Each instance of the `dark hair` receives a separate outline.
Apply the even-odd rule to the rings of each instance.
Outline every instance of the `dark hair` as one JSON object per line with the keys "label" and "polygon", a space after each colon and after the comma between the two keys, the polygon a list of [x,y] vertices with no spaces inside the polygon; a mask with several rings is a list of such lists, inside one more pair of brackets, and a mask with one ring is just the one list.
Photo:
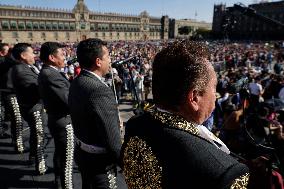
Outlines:
{"label": "dark hair", "polygon": [[102,58],[103,54],[102,51],[102,47],[107,45],[107,43],[106,42],[96,38],[90,38],[80,42],[77,47],[77,58],[81,68],[89,69],[93,65],[93,61],[97,58]]}
{"label": "dark hair", "polygon": [[9,46],[8,43],[0,43],[0,51],[3,51],[5,46]]}
{"label": "dark hair", "polygon": [[189,91],[193,89],[197,91],[201,95],[205,92],[205,88],[212,76],[208,74],[209,69],[208,64],[204,62],[208,57],[208,50],[205,46],[200,43],[187,40],[183,41],[177,41],[171,44],[156,55],[153,64],[153,73],[152,84],[153,98],[156,105],[160,105],[164,107],[168,108],[172,110],[177,110],[180,105],[185,102],[185,99]]}
{"label": "dark hair", "polygon": [[21,58],[21,53],[25,52],[29,46],[30,48],[31,46],[31,44],[25,43],[19,43],[15,45],[12,50],[12,55],[16,60],[20,60]]}
{"label": "dark hair", "polygon": [[264,117],[268,116],[269,114],[269,108],[268,107],[260,106],[258,110],[258,115]]}
{"label": "dark hair", "polygon": [[42,62],[48,62],[49,60],[49,55],[52,55],[56,53],[58,49],[65,47],[59,43],[55,42],[44,42],[46,43],[42,44],[40,51],[40,58]]}

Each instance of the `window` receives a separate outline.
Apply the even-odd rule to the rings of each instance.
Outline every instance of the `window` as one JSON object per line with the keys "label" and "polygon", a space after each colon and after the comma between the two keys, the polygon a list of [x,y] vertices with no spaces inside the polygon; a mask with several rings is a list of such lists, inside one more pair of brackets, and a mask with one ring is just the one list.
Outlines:
{"label": "window", "polygon": [[75,29],[75,24],[73,23],[70,24],[70,29],[73,30]]}
{"label": "window", "polygon": [[46,22],[46,29],[48,30],[52,29],[52,24],[50,22]]}
{"label": "window", "polygon": [[45,28],[45,23],[44,22],[40,22],[40,29],[44,30]]}
{"label": "window", "polygon": [[39,29],[39,25],[38,22],[33,22],[33,29]]}
{"label": "window", "polygon": [[21,29],[25,29],[25,23],[23,22],[19,22],[18,25],[18,29],[23,30]]}
{"label": "window", "polygon": [[46,34],[44,32],[42,33],[41,34],[41,38],[46,38]]}
{"label": "window", "polygon": [[93,24],[91,24],[90,27],[91,30],[94,30],[95,29],[95,25]]}
{"label": "window", "polygon": [[30,22],[26,22],[26,28],[28,29],[32,29],[32,23]]}
{"label": "window", "polygon": [[33,38],[33,33],[31,32],[28,33],[28,38]]}
{"label": "window", "polygon": [[10,28],[13,29],[17,29],[17,25],[16,21],[11,21],[10,24]]}
{"label": "window", "polygon": [[64,29],[67,30],[71,29],[70,28],[69,23],[65,23],[64,25]]}
{"label": "window", "polygon": [[14,38],[18,38],[18,32],[12,32],[12,37]]}
{"label": "window", "polygon": [[8,21],[4,21],[6,20],[2,21],[1,25],[2,23],[2,29],[9,29],[9,25]]}
{"label": "window", "polygon": [[86,29],[86,24],[84,23],[81,24],[81,29]]}
{"label": "window", "polygon": [[64,29],[64,24],[63,23],[59,23],[58,27],[61,31],[62,30]]}
{"label": "window", "polygon": [[54,32],[54,36],[57,41],[58,39],[58,32]]}
{"label": "window", "polygon": [[52,27],[52,29],[57,30],[58,28],[58,24],[55,22],[53,22]]}

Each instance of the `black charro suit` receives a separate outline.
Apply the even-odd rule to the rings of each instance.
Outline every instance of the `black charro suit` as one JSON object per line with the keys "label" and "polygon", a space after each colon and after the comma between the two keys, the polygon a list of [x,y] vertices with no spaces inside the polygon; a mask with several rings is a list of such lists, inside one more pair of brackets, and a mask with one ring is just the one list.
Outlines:
{"label": "black charro suit", "polygon": [[[46,109],[48,114],[52,115],[56,115],[59,117],[65,116],[70,113],[69,112],[68,102],[68,98],[70,83],[68,79],[54,67],[43,65],[43,66],[40,72],[38,80],[39,83],[40,95],[42,98]],[[62,127],[66,127],[63,124]]]}
{"label": "black charro suit", "polygon": [[21,113],[24,118],[28,123],[30,127],[30,157],[36,157],[36,168],[39,160],[37,153],[37,141],[36,126],[36,122],[35,118],[33,114],[35,112],[40,112],[41,117],[43,114],[43,106],[42,102],[40,98],[38,87],[38,74],[29,64],[23,63],[18,62],[12,69],[12,79],[17,98],[20,106]]}
{"label": "black charro suit", "polygon": [[54,159],[53,160],[55,172],[56,179],[61,180],[61,185],[64,189],[65,184],[64,180],[66,160],[67,139],[66,126],[71,123],[71,119],[69,115],[68,101],[68,97],[70,84],[69,80],[60,73],[58,69],[47,65],[43,65],[38,78],[39,87],[40,95],[43,101],[46,110],[48,115],[48,126],[52,136],[53,136],[55,145]]}
{"label": "black charro suit", "polygon": [[69,94],[69,102],[70,110],[75,136],[81,141],[86,144],[99,147],[106,149],[106,153],[87,152],[78,146],[75,150],[75,160],[78,165],[82,175],[83,184],[83,188],[109,188],[108,172],[113,170],[117,172],[117,178],[116,180],[118,188],[126,188],[125,182],[119,168],[119,161],[121,146],[121,140],[120,136],[118,110],[113,91],[92,73],[85,70],[82,70],[79,76],[72,81]]}
{"label": "black charro suit", "polygon": [[16,63],[17,62],[10,57],[5,57],[0,64],[0,89],[6,89],[4,90],[8,93],[13,93],[14,89],[12,81],[12,68]]}
{"label": "black charro suit", "polygon": [[[11,123],[11,129],[12,137],[13,141],[16,141],[16,130],[15,132],[16,124],[16,118],[11,103],[11,98],[15,98],[15,93],[12,81],[12,67],[17,63],[10,57],[7,56],[2,58],[2,60],[0,64],[0,90],[2,103],[4,104],[5,112],[5,116],[4,114],[5,120],[6,120],[10,119]],[[3,122],[0,123],[1,124],[3,124]]]}
{"label": "black charro suit", "polygon": [[42,104],[39,93],[38,88],[38,73],[35,72],[30,66],[30,65],[23,63],[18,63],[13,67],[12,74],[12,79],[13,83],[19,103],[20,103],[21,109],[26,110],[36,110],[38,104]]}
{"label": "black charro suit", "polygon": [[137,189],[150,188],[177,189],[184,188],[205,189],[209,188],[220,189],[230,188],[233,185],[241,186],[235,188],[246,188],[248,182],[249,172],[247,167],[237,161],[229,155],[219,149],[205,138],[201,137],[200,132],[195,126],[186,121],[182,118],[169,113],[155,110],[133,118],[128,121],[126,127],[125,141],[122,149],[124,167],[124,171],[129,188]]}

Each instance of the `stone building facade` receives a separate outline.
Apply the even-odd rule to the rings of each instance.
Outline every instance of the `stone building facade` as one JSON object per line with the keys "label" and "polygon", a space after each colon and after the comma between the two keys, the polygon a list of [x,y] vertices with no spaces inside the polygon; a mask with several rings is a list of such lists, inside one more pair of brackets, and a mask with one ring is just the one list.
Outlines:
{"label": "stone building facade", "polygon": [[151,40],[168,39],[169,23],[168,15],[161,18],[151,16],[145,11],[137,16],[112,13],[103,13],[93,12],[88,9],[83,0],[78,0],[73,10],[64,10],[34,7],[12,6],[0,5],[0,41],[6,42],[12,44],[20,42],[29,42],[29,43],[50,41],[71,42],[77,42],[83,39],[93,37],[100,38],[107,41],[114,40]]}
{"label": "stone building facade", "polygon": [[252,4],[247,7],[241,4],[236,4],[231,7],[226,7],[224,4],[214,5],[213,28],[213,32],[218,36],[225,37],[232,39],[248,39],[279,40],[284,39],[284,1],[277,1],[273,2],[261,2],[256,4]]}
{"label": "stone building facade", "polygon": [[[170,30],[169,37],[172,38],[186,38],[192,36],[198,29],[211,30],[212,28],[212,24],[210,23],[204,22],[200,22],[194,19],[182,19],[178,20],[174,19],[170,19]],[[184,26],[188,26],[190,29],[190,31],[188,35],[183,35],[179,33],[179,28],[184,27]]]}

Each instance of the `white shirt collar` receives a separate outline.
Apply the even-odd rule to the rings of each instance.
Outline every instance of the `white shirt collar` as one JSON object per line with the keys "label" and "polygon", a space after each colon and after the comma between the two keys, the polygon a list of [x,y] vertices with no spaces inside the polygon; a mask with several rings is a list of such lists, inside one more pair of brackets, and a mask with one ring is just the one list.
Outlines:
{"label": "white shirt collar", "polygon": [[40,73],[39,69],[33,64],[26,64],[31,68],[38,74]]}
{"label": "white shirt collar", "polygon": [[[205,139],[224,152],[228,154],[230,154],[230,151],[226,145],[227,144],[224,144],[221,140],[205,127],[206,126],[196,124],[196,126],[199,131],[200,137],[204,138]],[[168,111],[157,107],[157,110],[161,112],[164,112],[172,114],[172,113]]]}
{"label": "white shirt collar", "polygon": [[56,67],[51,65],[46,65],[48,66],[60,72],[60,69]]}
{"label": "white shirt collar", "polygon": [[89,73],[93,75],[99,79],[102,83],[108,87],[110,87],[102,80],[104,79],[95,73],[85,69],[82,69]]}

